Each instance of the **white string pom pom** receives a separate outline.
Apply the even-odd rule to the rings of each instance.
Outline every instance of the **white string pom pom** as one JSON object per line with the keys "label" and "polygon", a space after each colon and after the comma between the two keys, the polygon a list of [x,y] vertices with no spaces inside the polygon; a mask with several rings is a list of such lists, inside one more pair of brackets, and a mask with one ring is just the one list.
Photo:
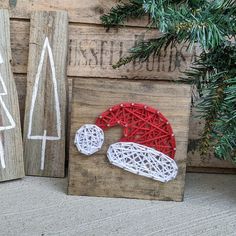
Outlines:
{"label": "white string pom pom", "polygon": [[119,142],[114,144],[110,145],[109,150],[108,148],[107,155],[109,160],[112,164],[130,172],[143,176],[157,180],[161,182],[167,182],[171,180],[175,179],[178,171],[178,168],[174,160],[169,157],[161,152],[146,146],[131,142]]}
{"label": "white string pom pom", "polygon": [[79,152],[80,152],[86,155],[91,155],[101,149],[102,146],[104,141],[104,134],[102,129],[95,125],[91,124],[84,124],[76,133],[75,138],[75,142],[74,142]]}

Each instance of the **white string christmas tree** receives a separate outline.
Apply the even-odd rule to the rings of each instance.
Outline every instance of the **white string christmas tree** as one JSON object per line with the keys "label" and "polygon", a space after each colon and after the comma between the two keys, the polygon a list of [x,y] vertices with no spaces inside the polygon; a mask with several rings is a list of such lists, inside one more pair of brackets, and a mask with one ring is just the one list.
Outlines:
{"label": "white string christmas tree", "polygon": [[[5,113],[8,120],[10,124],[7,126],[0,126],[0,131],[3,131],[15,128],[16,125],[14,120],[12,116],[8,110],[3,100],[2,96],[6,96],[7,94],[7,89],[2,76],[0,72],[0,83],[3,90],[3,91],[0,92],[0,109],[2,108]],[[1,166],[4,170],[6,167],[5,160],[4,149],[2,141],[2,138],[0,138],[0,158]],[[4,61],[0,52],[0,65],[4,63]]]}
{"label": "white string christmas tree", "polygon": [[[56,77],[55,66],[52,51],[48,38],[46,36],[44,43],[40,59],[36,76],[35,83],[33,89],[32,99],[31,104],[29,118],[28,132],[27,137],[28,139],[37,140],[42,140],[41,159],[40,170],[44,170],[45,157],[46,145],[46,141],[48,140],[52,141],[61,139],[61,121],[60,108],[58,92],[57,87],[57,82]],[[38,92],[41,75],[46,52],[46,49],[48,52],[49,62],[52,75],[51,77],[53,85],[55,110],[56,116],[56,128],[57,136],[48,136],[47,134],[47,130],[43,130],[43,134],[37,135],[32,135],[32,131],[33,115]]]}

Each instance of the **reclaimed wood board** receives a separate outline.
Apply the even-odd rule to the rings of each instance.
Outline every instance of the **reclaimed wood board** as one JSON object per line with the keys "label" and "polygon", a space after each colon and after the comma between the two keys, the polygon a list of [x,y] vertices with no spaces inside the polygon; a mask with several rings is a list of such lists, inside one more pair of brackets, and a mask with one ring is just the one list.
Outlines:
{"label": "reclaimed wood board", "polygon": [[209,151],[207,155],[201,156],[198,147],[198,145],[200,141],[201,133],[203,129],[204,125],[204,120],[199,119],[201,118],[196,117],[197,115],[196,109],[193,105],[190,118],[190,125],[189,142],[188,149],[187,170],[190,172],[195,172],[216,173],[236,173],[236,165],[229,161],[221,160],[217,159],[214,155],[214,153]]}
{"label": "reclaimed wood board", "polygon": [[[195,48],[192,53],[188,52],[185,45],[170,48],[157,57],[151,57],[150,59],[143,63],[136,61],[115,70],[111,67],[123,56],[128,55],[128,50],[140,40],[150,38],[157,37],[157,31],[147,31],[146,29],[132,28],[113,29],[108,32],[101,26],[77,25],[69,25],[69,40],[67,74],[69,76],[118,78],[129,79],[169,80],[178,80],[180,76],[191,63],[194,59],[196,54]],[[29,22],[12,21],[11,27],[12,35],[11,34],[13,53],[13,68],[15,73],[27,73],[28,52],[29,30]]]}
{"label": "reclaimed wood board", "polygon": [[66,87],[66,65],[68,40],[67,36],[68,24],[67,12],[50,12],[38,11],[33,13],[31,18],[30,39],[30,44],[28,65],[27,86],[27,93],[25,109],[24,130],[24,143],[25,167],[27,175],[32,175],[56,177],[64,177],[65,167],[65,131],[67,102]]}
{"label": "reclaimed wood board", "polygon": [[[104,79],[80,79],[73,80],[72,112],[71,117],[71,129],[69,167],[69,186],[68,193],[72,195],[104,196],[109,197],[124,197],[129,198],[152,199],[182,201],[184,189],[185,175],[187,152],[187,146],[189,126],[189,118],[191,95],[189,86],[181,84],[157,82],[151,81],[131,81]],[[109,146],[120,138],[120,129],[113,128],[105,132],[105,143],[99,152],[89,157],[86,157],[78,152],[74,145],[74,137],[77,129],[84,124],[93,123],[98,115],[110,107],[121,102],[126,102],[143,103],[158,109],[165,115],[172,125],[173,130],[176,136],[177,146],[177,151],[175,159],[179,168],[178,177],[174,180],[164,184],[144,177],[138,176],[111,165],[106,156],[106,152]]]}
{"label": "reclaimed wood board", "polygon": [[18,97],[10,63],[11,59],[10,36],[10,29],[9,14],[7,10],[0,10],[0,108],[1,106],[0,113],[0,181],[3,181],[21,178],[25,176],[24,171],[23,151],[21,131],[20,117],[19,108]]}
{"label": "reclaimed wood board", "polygon": [[20,117],[22,132],[23,130],[24,119],[25,107],[26,89],[27,79],[27,75],[17,74],[12,75],[14,76],[16,87],[16,89],[18,93],[18,97],[20,113]]}
{"label": "reclaimed wood board", "polygon": [[[79,2],[76,0],[59,0],[61,1],[53,0],[2,0],[0,3],[0,7],[9,9],[12,18],[23,19],[30,19],[30,15],[32,11],[39,10],[49,11],[58,10],[64,10],[68,12],[69,17],[69,21],[75,23],[100,24],[101,24],[100,17],[107,12],[114,6],[121,1],[117,0],[92,0],[94,1],[80,0]],[[143,19],[135,20],[130,20],[125,23],[126,25],[137,26],[146,26],[148,23],[148,18],[143,16]]]}

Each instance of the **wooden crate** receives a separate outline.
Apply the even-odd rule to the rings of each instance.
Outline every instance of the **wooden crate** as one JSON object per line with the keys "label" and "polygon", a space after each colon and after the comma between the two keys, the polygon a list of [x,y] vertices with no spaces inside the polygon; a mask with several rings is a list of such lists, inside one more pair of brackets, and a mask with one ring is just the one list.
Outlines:
{"label": "wooden crate", "polygon": [[[167,83],[152,81],[132,81],[104,79],[91,79],[81,78],[74,81],[72,105],[70,150],[69,169],[69,194],[77,195],[136,198],[145,199],[152,199],[182,201],[184,189],[187,149],[189,123],[190,103],[190,86],[181,84]],[[126,102],[143,103],[158,109],[165,115],[171,124],[176,137],[177,145],[177,151],[175,157],[179,170],[178,175],[176,179],[167,183],[163,183],[127,172],[110,164],[106,156],[106,152],[109,146],[120,138],[120,129],[111,129],[109,132],[105,131],[105,143],[101,151],[89,157],[83,155],[78,152],[74,145],[74,138],[76,131],[81,125],[93,123],[98,115],[113,105],[121,103]]]}
{"label": "wooden crate", "polygon": [[[136,44],[138,40],[148,38],[156,37],[157,35],[156,31],[151,31],[147,32],[145,29],[135,28],[125,28],[109,30],[108,34],[102,26],[78,25],[69,25],[69,38],[68,61],[67,75],[69,76],[92,77],[123,78],[125,79],[176,80],[189,65],[194,56],[186,51],[186,46],[175,47],[169,48],[168,52],[164,52],[158,57],[152,57],[147,62],[141,63],[137,61],[115,70],[112,68],[112,64],[118,61],[120,57],[127,55],[128,49]],[[27,73],[28,48],[29,42],[29,22],[12,20],[11,23],[11,33],[13,56],[13,71],[18,74]]]}
{"label": "wooden crate", "polygon": [[[29,33],[29,22],[31,11],[36,10],[68,10],[70,24],[69,31],[68,68],[67,74],[69,81],[76,80],[80,77],[112,78],[133,79],[164,80],[170,81],[178,79],[178,77],[191,63],[195,56],[195,49],[192,54],[185,52],[186,47],[172,48],[154,60],[151,57],[148,62],[142,63],[135,62],[128,65],[117,70],[112,69],[111,64],[116,62],[121,56],[127,54],[127,50],[139,40],[156,36],[157,32],[147,32],[144,28],[148,22],[147,18],[139,20],[131,21],[126,22],[127,27],[119,29],[112,29],[107,34],[104,28],[100,23],[100,16],[109,11],[110,8],[120,1],[116,0],[95,0],[91,1],[63,0],[59,1],[53,0],[44,1],[26,0],[1,0],[0,7],[9,9],[11,17],[11,25],[12,63],[19,95],[22,121],[23,117],[25,95],[26,77],[28,57]],[[188,170],[209,172],[223,172],[236,169],[236,166],[228,162],[219,161],[210,154],[206,158],[201,158],[195,144],[199,138],[199,133],[202,128],[198,125],[200,121],[191,115],[190,122],[190,134],[188,158]]]}
{"label": "wooden crate", "polygon": [[[79,2],[76,0],[62,0],[58,1],[54,0],[1,0],[1,7],[10,9],[11,17],[19,19],[29,19],[32,11],[39,10],[46,10],[50,11],[57,10],[63,10],[68,11],[69,17],[69,21],[72,23],[76,23],[81,22],[79,23],[94,24],[100,24],[100,16],[107,12],[115,5],[121,1],[119,0],[92,0],[94,1],[80,0]],[[146,17],[141,20],[130,21],[125,24],[133,26],[146,26],[148,22],[148,18]]]}

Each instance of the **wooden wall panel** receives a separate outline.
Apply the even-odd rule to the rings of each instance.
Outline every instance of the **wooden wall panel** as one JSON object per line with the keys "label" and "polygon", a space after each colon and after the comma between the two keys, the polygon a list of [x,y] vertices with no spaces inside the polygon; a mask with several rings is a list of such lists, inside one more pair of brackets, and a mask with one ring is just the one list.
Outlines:
{"label": "wooden wall panel", "polygon": [[[2,0],[0,3],[0,8],[8,8],[10,12],[12,18],[23,19],[30,19],[30,15],[32,11],[39,10],[50,11],[63,10],[68,11],[69,19],[70,23],[71,22],[94,24],[100,24],[100,16],[109,11],[109,9],[115,5],[120,1],[118,0],[94,0],[90,1],[84,0],[62,0],[58,1],[54,0]],[[127,25],[138,26],[146,26],[148,22],[147,17],[141,20],[131,20],[126,23]]]}
{"label": "wooden wall panel", "polygon": [[190,129],[189,138],[188,153],[188,157],[187,164],[188,166],[187,170],[193,172],[200,172],[221,173],[236,173],[236,165],[229,161],[220,160],[215,157],[213,153],[209,151],[209,153],[203,156],[200,155],[200,152],[198,148],[198,145],[200,141],[201,133],[203,129],[204,125],[204,121],[195,116],[197,115],[195,106],[194,108],[193,106],[192,109],[190,119]]}
{"label": "wooden wall panel", "polygon": [[26,84],[27,82],[26,75],[16,74],[13,75],[15,81],[18,97],[19,102],[20,116],[22,131],[23,131],[24,114],[25,110],[25,106],[26,90]]}
{"label": "wooden wall panel", "polygon": [[[112,64],[116,63],[121,56],[127,55],[128,49],[134,45],[138,40],[142,39],[155,37],[157,35],[156,31],[151,32],[147,32],[144,29],[130,28],[115,29],[111,30],[107,33],[103,27],[99,26],[71,25],[69,27],[69,42],[68,55],[67,76],[95,77],[121,78],[136,79],[146,79],[173,80],[177,80],[184,70],[189,66],[195,55],[195,50],[191,53],[186,51],[186,46],[174,47],[162,53],[160,57],[151,57],[148,61],[143,63],[135,62],[115,70],[112,68]],[[11,27],[12,35],[11,34],[13,53],[13,69],[15,73],[26,73],[27,69],[29,34],[29,22],[12,21]]]}
{"label": "wooden wall panel", "polygon": [[192,55],[186,51],[186,47],[182,46],[178,48],[170,48],[165,52],[164,52],[158,57],[152,57],[142,64],[137,61],[130,63],[115,70],[112,67],[120,58],[128,54],[128,50],[139,41],[144,39],[157,37],[158,33],[155,31],[152,32],[135,28],[124,28],[115,30],[115,29],[105,32],[104,27],[72,26],[69,38],[70,42],[68,68],[68,75],[70,76],[79,75],[84,77],[88,76],[97,77],[120,78],[137,79],[143,79],[176,80],[184,69],[189,66],[189,61],[191,61]]}

